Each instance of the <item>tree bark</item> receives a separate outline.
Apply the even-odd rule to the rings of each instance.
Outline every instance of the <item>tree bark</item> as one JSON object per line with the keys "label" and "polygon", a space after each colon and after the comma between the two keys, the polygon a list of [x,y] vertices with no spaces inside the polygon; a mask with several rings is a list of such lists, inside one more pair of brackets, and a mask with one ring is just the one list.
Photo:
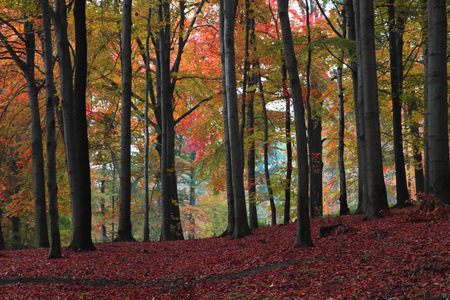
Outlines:
{"label": "tree bark", "polygon": [[34,195],[35,217],[35,247],[49,247],[48,231],[47,224],[46,208],[45,189],[45,179],[43,154],[41,121],[40,116],[38,96],[39,90],[35,78],[35,53],[36,49],[35,42],[35,35],[33,27],[33,23],[29,21],[24,21],[26,55],[26,62],[24,71],[27,84],[29,99],[31,115],[32,143],[31,147],[32,151],[33,187]]}
{"label": "tree bark", "polygon": [[75,76],[74,81],[75,85],[73,103],[73,109],[75,124],[74,134],[75,136],[75,151],[79,168],[79,197],[75,204],[76,208],[73,213],[74,225],[73,239],[69,247],[73,250],[95,250],[91,236],[92,223],[91,204],[90,160],[89,159],[89,146],[87,132],[86,107],[87,57],[86,15],[85,12],[86,0],[75,0],[74,5],[75,37],[76,44],[75,67]]}
{"label": "tree bark", "polygon": [[48,258],[58,258],[62,257],[61,252],[61,246],[59,226],[58,199],[57,173],[56,164],[56,127],[55,110],[56,106],[55,95],[55,88],[53,70],[53,56],[51,26],[50,8],[48,0],[42,2],[43,33],[45,74],[46,88],[46,112],[47,134],[47,177],[48,201],[50,224],[50,248]]}
{"label": "tree bark", "polygon": [[232,0],[223,2],[224,20],[224,46],[226,86],[228,113],[230,147],[232,168],[232,175],[235,215],[235,225],[232,237],[234,239],[245,237],[251,233],[248,223],[245,199],[245,193],[243,175],[243,154],[241,140],[239,130],[239,121],[237,97],[235,59],[234,36],[235,17],[237,6],[237,0]]}
{"label": "tree bark", "polygon": [[123,0],[122,27],[122,50],[121,54],[122,70],[122,105],[121,128],[121,161],[120,184],[119,226],[117,234],[116,241],[133,241],[131,218],[131,104],[132,88],[131,39],[132,15],[132,0]]}
{"label": "tree bark", "polygon": [[297,64],[290,25],[288,10],[288,0],[278,0],[278,10],[283,40],[283,45],[292,94],[294,107],[296,134],[298,175],[297,212],[297,232],[294,247],[314,246],[311,237],[310,222],[308,204],[308,160],[307,147],[306,130],[303,100],[298,72]]}
{"label": "tree bark", "polygon": [[393,121],[393,136],[396,179],[396,186],[397,200],[396,207],[404,207],[406,202],[409,198],[409,194],[407,185],[403,147],[402,120],[402,103],[401,96],[403,92],[403,62],[402,58],[404,25],[405,21],[402,15],[402,12],[396,12],[395,5],[395,0],[389,0],[388,12],[389,18],[389,38],[391,85],[391,89]]}
{"label": "tree bark", "polygon": [[289,224],[290,220],[290,210],[291,190],[292,168],[292,153],[291,130],[291,107],[290,103],[291,101],[289,92],[287,88],[287,71],[286,66],[285,59],[282,59],[282,77],[283,85],[282,83],[283,97],[286,103],[285,110],[285,126],[286,148],[286,157],[287,155],[286,165],[285,193],[284,218],[283,224]]}
{"label": "tree bark", "polygon": [[429,152],[429,186],[430,192],[435,194],[444,204],[450,205],[450,177],[449,154],[448,119],[447,68],[447,25],[446,4],[446,0],[428,0],[428,103],[428,126],[427,130],[428,134]]}
{"label": "tree bark", "polygon": [[366,173],[367,174],[365,151],[366,147],[364,130],[364,106],[362,92],[362,75],[361,54],[361,43],[355,41],[360,40],[360,24],[359,1],[354,1],[354,9],[352,0],[346,0],[346,10],[348,29],[348,38],[356,42],[356,47],[355,52],[349,54],[356,54],[356,60],[351,61],[352,71],[354,102],[354,109],[356,122],[358,163],[358,206],[356,212],[358,214],[364,214],[368,200]]}
{"label": "tree bark", "polygon": [[149,207],[150,209],[149,200],[149,139],[149,124],[148,120],[149,102],[149,98],[150,86],[152,83],[150,80],[150,59],[149,46],[151,31],[150,24],[152,8],[149,6],[147,18],[147,34],[145,46],[145,68],[146,72],[145,91],[145,106],[144,110],[145,128],[145,133],[144,176],[144,187],[145,191],[144,200],[144,218],[143,241],[145,242],[149,241]]}
{"label": "tree bark", "polygon": [[365,214],[365,219],[372,219],[380,217],[380,211],[389,209],[387,201],[387,197],[383,169],[380,130],[379,115],[377,81],[376,66],[374,32],[374,15],[373,0],[360,0],[359,12],[360,14],[360,39],[356,41],[359,42],[361,47],[362,87],[362,95],[364,103],[364,122],[366,149],[365,153],[367,170],[366,178],[367,182],[367,192],[368,198],[367,207]]}
{"label": "tree bark", "polygon": [[345,128],[344,105],[344,99],[342,79],[342,66],[338,65],[336,73],[337,77],[337,82],[339,119],[339,133],[338,152],[339,178],[339,184],[340,188],[339,201],[340,206],[339,215],[349,215],[349,210],[347,200],[347,195],[346,176],[344,159],[345,143],[344,138]]}
{"label": "tree bark", "polygon": [[321,116],[321,109],[320,105],[316,106],[318,108],[312,111],[311,104],[311,64],[312,60],[311,37],[311,31],[309,17],[310,11],[309,4],[309,0],[305,0],[305,9],[307,33],[308,50],[307,54],[306,77],[306,102],[308,126],[307,129],[308,136],[310,176],[310,213],[313,218],[321,217],[323,214],[323,197],[322,174],[323,165],[322,158],[322,142],[321,133],[322,129]]}
{"label": "tree bark", "polygon": [[[255,50],[255,36],[254,32],[255,28],[255,22],[253,8],[250,6],[254,4],[249,0],[245,0],[246,8],[246,37],[244,74],[243,99],[247,104],[247,136],[248,140],[247,169],[248,174],[249,214],[250,228],[253,229],[258,228],[258,222],[256,200],[256,160],[254,135],[255,131],[254,112],[254,106],[255,90],[253,87],[258,83],[258,77],[256,73],[257,63],[252,63],[253,75],[249,78],[250,65],[249,58],[251,46],[253,53]],[[246,88],[248,84],[249,89]]]}
{"label": "tree bark", "polygon": [[260,73],[259,75],[259,88],[261,95],[262,106],[264,126],[264,138],[263,142],[264,154],[264,165],[266,184],[267,188],[271,212],[271,226],[275,226],[277,222],[277,218],[276,209],[273,192],[271,181],[269,166],[269,139],[268,118],[265,99],[264,95],[263,86]]}
{"label": "tree bark", "polygon": [[220,50],[221,56],[222,78],[222,88],[223,108],[224,130],[225,164],[226,162],[226,176],[227,198],[227,228],[220,236],[232,235],[234,230],[235,222],[234,193],[233,195],[232,169],[231,158],[229,129],[228,114],[227,94],[226,85],[226,75],[224,45],[225,44],[224,37],[224,20],[223,1],[225,0],[220,0],[219,23],[219,30]]}

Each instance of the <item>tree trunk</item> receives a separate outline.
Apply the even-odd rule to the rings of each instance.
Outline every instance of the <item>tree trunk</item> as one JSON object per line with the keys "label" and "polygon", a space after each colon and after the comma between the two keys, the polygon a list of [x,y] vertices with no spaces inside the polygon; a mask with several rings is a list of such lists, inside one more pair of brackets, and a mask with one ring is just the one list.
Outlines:
{"label": "tree trunk", "polygon": [[311,61],[312,57],[311,40],[311,31],[309,17],[310,11],[309,4],[309,0],[306,0],[305,5],[308,49],[306,71],[306,82],[307,86],[306,93],[306,102],[308,125],[307,129],[308,135],[310,178],[310,213],[313,218],[321,217],[323,214],[323,207],[322,172],[323,167],[322,156],[322,143],[321,134],[322,128],[320,106],[319,104],[313,113],[311,106]]}
{"label": "tree trunk", "polygon": [[145,125],[145,133],[144,174],[144,187],[145,191],[144,200],[144,218],[143,241],[145,242],[149,241],[149,169],[148,171],[149,165],[149,121],[148,117],[149,105],[149,98],[150,86],[152,83],[150,80],[150,60],[149,45],[151,32],[150,23],[152,10],[150,4],[149,6],[147,18],[147,34],[145,46],[145,68],[146,72],[145,91],[145,106],[144,111]]}
{"label": "tree trunk", "polygon": [[284,224],[289,224],[290,220],[290,210],[291,190],[292,168],[292,153],[291,130],[291,108],[290,101],[291,103],[289,92],[287,88],[287,72],[285,60],[283,58],[282,63],[282,78],[283,82],[282,86],[283,92],[283,97],[285,100],[286,105],[285,110],[285,126],[286,148],[286,154],[287,158],[286,163],[286,170],[285,193],[284,219]]}
{"label": "tree trunk", "polygon": [[298,73],[297,62],[295,54],[288,12],[288,0],[278,0],[278,10],[283,40],[283,45],[289,77],[294,107],[296,134],[298,175],[297,214],[297,232],[294,247],[314,246],[311,237],[310,222],[308,206],[308,159],[307,148],[306,129],[302,93]]}
{"label": "tree trunk", "polygon": [[277,222],[276,208],[274,198],[272,186],[271,181],[269,166],[269,139],[268,118],[265,99],[264,95],[263,86],[260,73],[259,76],[259,89],[261,94],[262,110],[263,114],[264,130],[264,138],[263,142],[264,154],[264,163],[265,177],[269,200],[271,212],[271,226],[275,226]]}
{"label": "tree trunk", "polygon": [[[89,187],[86,185],[82,185],[81,177],[88,174],[81,174],[81,170],[86,171],[85,164],[80,162],[80,155],[76,152],[80,149],[78,144],[86,142],[77,140],[77,126],[83,126],[83,120],[77,120],[75,113],[75,106],[83,104],[74,102],[74,91],[70,47],[67,34],[67,18],[65,1],[59,0],[55,0],[55,16],[53,20],[56,36],[59,61],[62,102],[62,110],[64,126],[64,140],[69,178],[72,207],[73,239],[69,248],[75,251],[86,250],[95,250],[91,238],[90,224],[83,223],[84,218],[90,218],[90,206],[84,205],[79,205],[84,201],[90,201],[90,199],[81,199],[82,195],[90,194],[90,192],[80,190]],[[80,26],[85,27],[85,22],[82,21],[82,25],[77,24],[76,35],[80,34]],[[74,18],[79,22],[80,15]],[[77,89],[83,88],[83,86],[78,86]],[[89,216],[80,216],[87,213]],[[81,212],[80,209],[87,209]],[[85,112],[84,114],[84,123],[85,121]],[[78,2],[75,6],[79,6]],[[89,226],[89,230],[85,229]],[[83,38],[79,35],[78,38]],[[85,68],[81,65],[80,68]]]}
{"label": "tree trunk", "polygon": [[380,217],[380,211],[389,209],[387,201],[386,186],[385,188],[382,159],[378,99],[375,51],[374,32],[374,17],[373,0],[361,0],[359,9],[360,17],[360,39],[356,41],[360,43],[361,51],[362,87],[362,95],[364,103],[364,122],[366,149],[365,154],[366,158],[367,174],[366,173],[368,201],[365,216],[366,219],[372,219]]}
{"label": "tree trunk", "polygon": [[[247,136],[249,144],[247,158],[249,205],[249,212],[250,228],[253,229],[258,228],[258,222],[256,200],[256,160],[254,135],[255,131],[254,112],[254,104],[255,92],[253,87],[258,83],[258,77],[255,73],[257,66],[256,62],[252,64],[253,74],[249,79],[249,68],[250,64],[248,60],[249,56],[249,48],[252,47],[252,51],[255,52],[255,36],[254,32],[255,28],[255,19],[250,13],[252,10],[250,1],[246,0],[246,34],[245,57],[244,74],[243,97],[243,102],[247,102]],[[250,90],[249,92],[247,89],[247,83]]]}
{"label": "tree trunk", "polygon": [[227,217],[227,228],[220,236],[232,235],[234,230],[235,220],[234,197],[233,193],[232,170],[231,158],[229,129],[228,114],[227,93],[226,88],[226,75],[224,45],[224,20],[223,1],[225,0],[220,0],[219,24],[219,30],[220,50],[221,56],[222,78],[222,88],[223,108],[224,130],[225,164],[226,162],[226,175],[227,197],[227,206],[228,210]]}
{"label": "tree trunk", "polygon": [[[367,173],[365,152],[366,146],[364,135],[364,106],[362,92],[362,78],[361,53],[361,43],[356,42],[356,51],[350,53],[353,57],[355,53],[357,59],[351,62],[353,83],[354,105],[354,110],[357,136],[358,168],[358,206],[356,212],[358,214],[364,214],[368,200],[366,175]],[[355,6],[353,9],[353,0],[346,0],[346,12],[348,28],[348,38],[351,40],[356,41],[360,39],[360,26],[359,1],[355,1]]]}
{"label": "tree trunk", "polygon": [[41,121],[39,107],[38,95],[39,91],[35,79],[35,53],[36,49],[35,42],[35,34],[32,22],[26,21],[24,22],[26,55],[26,70],[24,69],[25,76],[27,83],[31,115],[32,143],[31,142],[32,156],[33,181],[34,201],[35,213],[34,217],[35,221],[35,247],[49,247],[48,231],[47,224],[45,190],[45,178],[43,154]]}
{"label": "tree trunk", "polygon": [[407,186],[404,155],[403,150],[402,117],[402,103],[401,96],[403,92],[403,62],[402,58],[404,25],[405,21],[401,12],[396,12],[395,5],[395,0],[389,0],[388,12],[389,16],[389,37],[390,59],[391,87],[393,122],[393,135],[396,178],[396,184],[397,200],[396,207],[400,208],[405,206],[405,202],[409,199],[409,194]]}
{"label": "tree trunk", "polygon": [[121,128],[121,161],[120,184],[119,226],[117,234],[116,241],[133,241],[131,218],[131,107],[132,85],[131,43],[132,11],[132,0],[125,0],[123,3],[122,26],[122,54],[121,58],[122,64],[122,105]]}
{"label": "tree trunk", "polygon": [[344,158],[344,148],[345,144],[344,139],[345,123],[344,110],[344,99],[342,79],[342,66],[338,65],[336,73],[337,77],[337,83],[339,114],[339,133],[338,152],[339,178],[340,193],[339,198],[340,207],[339,214],[342,215],[349,215],[349,210],[347,200],[347,193],[346,178]]}
{"label": "tree trunk", "polygon": [[428,127],[429,157],[429,186],[430,192],[435,194],[444,204],[450,205],[450,177],[449,154],[448,119],[447,68],[447,25],[446,4],[446,0],[428,0],[428,106]]}
{"label": "tree trunk", "polygon": [[232,237],[233,239],[245,237],[251,233],[248,223],[245,199],[245,193],[243,175],[243,156],[241,140],[239,130],[239,121],[237,97],[235,59],[234,36],[235,17],[237,6],[237,1],[232,0],[223,2],[224,20],[224,46],[226,86],[228,113],[230,147],[232,168],[232,177],[235,212],[235,225]]}
{"label": "tree trunk", "polygon": [[75,204],[76,209],[73,211],[74,227],[73,239],[69,247],[73,250],[95,250],[91,236],[92,223],[91,204],[90,160],[89,157],[89,146],[87,132],[86,107],[86,92],[87,70],[87,50],[86,17],[85,12],[86,0],[75,0],[74,5],[75,37],[76,44],[75,67],[75,75],[74,82],[75,84],[73,104],[73,109],[75,124],[74,134],[75,136],[75,151],[79,168],[79,182],[78,180],[79,197]]}
{"label": "tree trunk", "polygon": [[43,26],[44,50],[45,75],[46,85],[46,100],[47,146],[47,177],[48,201],[50,224],[50,250],[47,258],[58,258],[62,257],[61,252],[61,246],[59,226],[58,199],[57,173],[56,164],[56,127],[55,110],[56,106],[55,95],[55,88],[53,70],[53,55],[52,42],[50,10],[48,1],[44,1],[42,6]]}

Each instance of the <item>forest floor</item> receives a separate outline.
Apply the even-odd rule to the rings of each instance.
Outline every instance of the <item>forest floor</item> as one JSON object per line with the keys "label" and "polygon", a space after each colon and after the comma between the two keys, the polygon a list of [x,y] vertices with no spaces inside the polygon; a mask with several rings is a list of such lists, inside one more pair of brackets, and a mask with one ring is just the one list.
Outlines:
{"label": "forest floor", "polygon": [[[315,247],[303,248],[293,248],[296,231],[296,223],[283,226],[273,226],[254,230],[250,236],[242,239],[214,238],[169,242],[129,242],[96,244],[97,251],[78,253],[63,249],[63,259],[46,259],[48,249],[14,250],[0,252],[0,299],[7,299],[450,299],[450,221],[448,210],[444,213],[417,211],[417,206],[403,209],[392,209],[378,220],[364,221],[362,216],[346,216],[312,220],[312,231]],[[319,238],[320,227],[341,224],[329,236]]]}

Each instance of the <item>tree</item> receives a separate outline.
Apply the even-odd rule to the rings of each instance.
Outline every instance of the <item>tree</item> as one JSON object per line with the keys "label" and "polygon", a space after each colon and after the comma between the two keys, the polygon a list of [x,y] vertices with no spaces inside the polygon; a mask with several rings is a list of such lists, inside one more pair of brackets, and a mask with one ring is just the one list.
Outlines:
{"label": "tree", "polygon": [[91,236],[91,217],[90,174],[87,138],[86,107],[85,99],[87,67],[87,55],[85,9],[85,1],[81,0],[75,1],[74,6],[76,45],[75,78],[77,94],[75,94],[72,72],[72,65],[70,51],[70,44],[68,38],[67,8],[63,0],[55,0],[55,12],[53,16],[59,61],[62,103],[62,110],[64,126],[64,140],[69,178],[72,209],[73,237],[69,248],[75,251],[88,250],[95,250]]}
{"label": "tree", "polygon": [[297,60],[295,55],[293,41],[288,12],[288,0],[278,0],[278,11],[280,20],[280,24],[282,33],[283,45],[291,89],[294,107],[297,151],[298,179],[297,190],[297,232],[294,247],[298,247],[313,246],[311,235],[309,213],[308,204],[309,206],[308,195],[308,160],[307,147],[306,130],[303,100],[297,66]]}
{"label": "tree", "polygon": [[403,61],[402,57],[403,47],[403,33],[405,25],[405,15],[404,11],[396,11],[396,5],[395,0],[389,0],[388,12],[389,16],[389,37],[390,59],[391,87],[393,122],[394,153],[395,159],[396,186],[397,196],[397,207],[401,207],[405,206],[405,202],[409,199],[409,194],[406,181],[405,162],[403,150],[402,117],[402,102],[401,98],[403,91]]}
{"label": "tree", "polygon": [[131,214],[131,107],[132,85],[131,44],[131,32],[132,22],[131,18],[132,4],[132,0],[123,1],[122,24],[122,50],[121,54],[122,70],[122,105],[121,128],[121,162],[120,185],[120,203],[119,226],[116,241],[130,241],[134,240],[132,235]]}
{"label": "tree", "polygon": [[247,135],[249,142],[247,158],[249,205],[249,212],[250,228],[253,229],[258,228],[258,224],[256,200],[256,173],[255,169],[256,164],[255,141],[254,135],[255,133],[254,109],[255,91],[255,87],[258,81],[258,77],[255,70],[257,65],[255,62],[252,62],[252,73],[250,77],[249,47],[252,46],[252,52],[255,52],[255,23],[253,1],[246,0],[245,3],[246,23],[245,30],[245,50],[243,94],[242,92],[243,102],[247,104]]}
{"label": "tree", "polygon": [[56,101],[55,100],[55,88],[53,70],[53,53],[51,27],[50,7],[48,1],[44,0],[42,4],[43,33],[45,74],[46,90],[46,111],[47,133],[47,176],[48,202],[50,222],[50,245],[49,258],[58,258],[62,257],[61,252],[61,246],[59,226],[58,199],[57,173],[56,166],[56,137],[55,114]]}
{"label": "tree", "polygon": [[220,57],[221,55],[222,83],[223,114],[224,126],[224,142],[225,154],[226,176],[227,202],[227,228],[220,236],[232,235],[234,231],[235,221],[235,205],[232,176],[232,166],[231,159],[230,138],[229,129],[228,112],[227,93],[226,78],[225,55],[224,19],[225,19],[223,6],[224,6],[223,0],[220,0],[219,21]]}
{"label": "tree", "polygon": [[[31,113],[31,122],[32,136],[31,147],[32,153],[33,175],[34,209],[35,213],[34,217],[35,223],[35,247],[49,247],[46,212],[45,189],[45,178],[42,139],[42,132],[38,96],[41,86],[37,81],[35,74],[35,55],[36,49],[35,34],[32,21],[28,20],[24,22],[24,44],[26,56],[25,61],[19,56],[20,54],[13,48],[4,35],[0,32],[0,38],[11,57],[21,70],[26,80],[29,100],[29,105]],[[13,26],[8,22],[2,21],[6,26]]]}
{"label": "tree", "polygon": [[339,213],[341,215],[345,215],[349,214],[349,210],[347,200],[347,193],[346,178],[344,158],[344,150],[345,143],[344,138],[345,128],[344,105],[344,98],[342,78],[342,65],[338,65],[336,72],[337,88],[338,94],[339,128],[338,156],[339,174],[339,192],[340,190],[339,198],[339,202],[340,206]]}
{"label": "tree", "polygon": [[245,237],[251,233],[248,223],[245,200],[245,193],[243,175],[243,156],[241,140],[239,130],[239,120],[237,98],[235,60],[234,35],[235,18],[237,6],[237,1],[233,0],[224,2],[220,9],[223,10],[224,18],[223,26],[224,30],[224,35],[223,46],[225,65],[225,82],[227,102],[229,135],[232,172],[232,179],[235,214],[235,224],[232,236],[233,239]]}
{"label": "tree", "polygon": [[373,0],[359,0],[359,16],[360,38],[356,40],[360,44],[361,60],[357,62],[360,64],[362,72],[361,76],[362,84],[362,94],[364,109],[364,135],[366,147],[364,153],[366,160],[367,172],[366,176],[367,184],[367,192],[368,200],[364,218],[369,219],[379,218],[381,210],[388,210],[387,197],[383,171],[380,130],[378,101],[377,82],[374,31],[374,15]]}
{"label": "tree", "polygon": [[444,204],[450,205],[450,178],[449,155],[448,124],[447,61],[447,26],[446,1],[442,0],[428,0],[428,88],[428,126],[427,131],[428,135],[429,165],[429,182],[430,192],[434,193]]}
{"label": "tree", "polygon": [[[307,49],[306,78],[306,93],[305,102],[307,110],[307,120],[308,124],[307,129],[309,153],[309,157],[310,193],[310,213],[313,218],[322,216],[323,212],[323,198],[322,175],[323,164],[322,159],[322,131],[321,108],[320,104],[312,103],[311,98],[311,92],[312,82],[311,73],[312,51],[311,39],[310,12],[309,0],[306,0],[304,9],[306,22],[308,51]],[[314,104],[314,110],[312,107]]]}
{"label": "tree", "polygon": [[259,88],[261,95],[262,109],[263,113],[264,131],[263,149],[264,155],[264,168],[266,183],[268,194],[271,212],[271,226],[275,226],[277,222],[276,213],[276,208],[274,198],[273,191],[270,174],[269,165],[269,133],[268,118],[265,98],[264,95],[263,86],[260,73],[259,76]]}

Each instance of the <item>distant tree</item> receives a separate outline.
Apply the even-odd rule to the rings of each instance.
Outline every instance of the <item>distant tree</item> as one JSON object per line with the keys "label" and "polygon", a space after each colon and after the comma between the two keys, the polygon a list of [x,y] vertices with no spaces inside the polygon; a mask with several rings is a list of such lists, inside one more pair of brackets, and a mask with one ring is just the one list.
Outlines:
{"label": "distant tree", "polygon": [[294,107],[296,134],[298,174],[297,197],[297,232],[294,247],[298,247],[313,246],[311,235],[309,212],[308,189],[308,163],[307,144],[305,119],[302,93],[298,73],[297,62],[295,54],[293,41],[288,11],[288,0],[278,0],[278,10],[282,34],[284,51],[285,55],[288,74],[291,88]]}
{"label": "distant tree", "polygon": [[448,37],[447,28],[446,0],[428,0],[428,103],[428,126],[427,131],[428,135],[429,163],[429,186],[430,192],[434,193],[444,204],[450,205],[450,178],[449,155],[448,120],[448,101],[447,78],[447,41]]}

